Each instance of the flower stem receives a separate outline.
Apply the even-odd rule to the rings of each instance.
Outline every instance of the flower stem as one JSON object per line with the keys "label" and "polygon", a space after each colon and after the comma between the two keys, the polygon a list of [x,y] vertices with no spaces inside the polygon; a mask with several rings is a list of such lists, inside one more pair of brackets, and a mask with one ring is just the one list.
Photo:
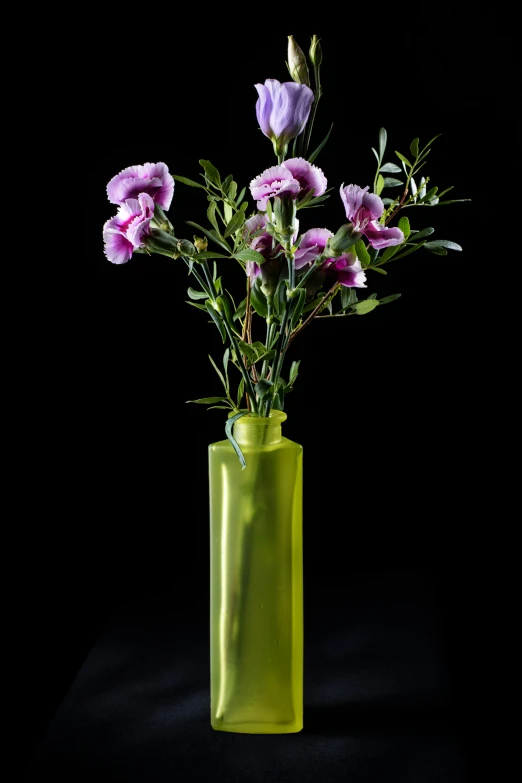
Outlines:
{"label": "flower stem", "polygon": [[[236,355],[240,370],[244,379],[246,388],[254,413],[257,413],[257,408],[256,395],[252,384],[252,380],[244,362],[243,357],[241,352],[231,325],[229,324],[226,310],[225,308],[224,312],[220,312],[228,337]],[[218,295],[214,285],[207,261],[206,260],[201,263],[214,301],[218,300]]]}
{"label": "flower stem", "polygon": [[302,331],[308,327],[313,320],[314,320],[324,307],[328,300],[331,296],[335,295],[341,286],[341,283],[336,283],[325,296],[317,307],[312,313],[302,326],[292,334],[289,340],[289,345],[291,345],[296,338]]}

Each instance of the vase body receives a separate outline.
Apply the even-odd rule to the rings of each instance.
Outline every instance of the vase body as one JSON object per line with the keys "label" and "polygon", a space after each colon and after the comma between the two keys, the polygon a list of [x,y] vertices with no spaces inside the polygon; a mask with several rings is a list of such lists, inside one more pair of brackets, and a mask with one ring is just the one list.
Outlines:
{"label": "vase body", "polygon": [[211,539],[211,725],[215,730],[238,733],[263,734],[297,733],[303,729],[303,612],[302,447],[282,436],[282,424],[286,418],[285,414],[275,411],[269,419],[243,417],[234,426],[234,434],[248,465],[244,471],[228,439],[209,446],[210,531]]}

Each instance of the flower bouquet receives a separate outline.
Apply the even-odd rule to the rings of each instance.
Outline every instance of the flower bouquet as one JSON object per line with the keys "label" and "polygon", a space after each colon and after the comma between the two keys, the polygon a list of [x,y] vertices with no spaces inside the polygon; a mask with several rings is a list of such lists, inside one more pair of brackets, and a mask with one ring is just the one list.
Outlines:
{"label": "flower bouquet", "polygon": [[[393,303],[401,294],[381,298],[367,289],[391,264],[420,251],[442,256],[463,249],[452,241],[437,238],[426,217],[434,208],[461,201],[448,197],[452,188],[436,186],[430,168],[430,151],[437,138],[413,141],[401,151],[389,151],[386,129],[375,130],[375,165],[366,182],[357,185],[336,173],[333,183],[317,163],[333,129],[321,140],[314,140],[314,124],[323,94],[321,71],[323,55],[320,39],[313,35],[308,56],[289,35],[287,66],[291,80],[268,79],[257,85],[257,126],[273,145],[274,164],[262,172],[253,170],[249,187],[241,187],[231,174],[224,177],[210,160],[201,159],[199,180],[172,173],[164,162],[130,166],[112,178],[107,187],[108,200],[119,208],[103,227],[105,256],[113,264],[127,264],[135,253],[167,256],[184,267],[189,277],[188,300],[220,335],[224,348],[222,357],[209,357],[223,390],[216,396],[205,396],[191,402],[226,412],[225,440],[210,446],[210,487],[212,548],[212,726],[218,730],[257,733],[290,733],[302,729],[302,447],[281,437],[287,398],[298,382],[300,361],[286,365],[287,351],[318,319],[369,316],[378,308]],[[201,192],[202,218],[188,222],[191,232],[177,232],[169,216],[176,183]],[[346,215],[342,226],[324,227],[316,212],[332,197],[340,198]],[[240,301],[231,296],[228,275],[244,277],[244,295]]]}

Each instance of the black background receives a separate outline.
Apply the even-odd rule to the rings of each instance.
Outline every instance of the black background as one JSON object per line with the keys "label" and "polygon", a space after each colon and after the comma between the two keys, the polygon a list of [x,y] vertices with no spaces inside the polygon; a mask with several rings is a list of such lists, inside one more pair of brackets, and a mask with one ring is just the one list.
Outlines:
{"label": "black background", "polygon": [[[207,354],[219,359],[223,347],[202,313],[186,305],[187,268],[161,256],[134,256],[126,266],[112,266],[103,255],[102,226],[116,211],[106,198],[106,182],[127,165],[164,160],[172,173],[199,179],[199,158],[210,159],[225,176],[232,172],[241,187],[274,162],[272,146],[256,126],[254,83],[270,78],[286,79],[286,35],[272,35],[251,58],[252,40],[237,51],[200,42],[196,34],[178,37],[128,68],[108,53],[108,41],[101,37],[88,62],[78,68],[81,108],[76,124],[88,195],[88,222],[67,295],[51,297],[42,334],[36,335],[47,400],[35,406],[30,462],[46,464],[45,478],[34,490],[46,512],[27,547],[24,627],[25,698],[33,705],[24,725],[25,754],[40,737],[92,645],[114,614],[138,604],[153,612],[166,605],[190,625],[206,628],[208,612],[208,539],[207,444],[223,438],[224,416],[186,403],[188,399],[221,393]],[[447,684],[441,697],[463,749],[466,744],[467,660],[471,615],[467,604],[473,547],[462,475],[469,423],[466,377],[475,356],[469,323],[460,315],[479,249],[472,226],[481,220],[476,160],[481,148],[477,134],[486,95],[491,113],[497,99],[485,83],[485,65],[472,34],[426,32],[401,46],[368,43],[365,48],[340,31],[324,35],[323,98],[314,135],[317,144],[334,121],[332,138],[317,160],[334,190],[325,208],[302,213],[301,230],[318,225],[336,230],[345,220],[338,189],[342,183],[372,184],[379,128],[388,128],[390,161],[418,135],[423,144],[439,133],[426,171],[441,189],[454,185],[452,196],[472,202],[408,213],[414,228],[436,227],[436,236],[462,244],[464,252],[443,258],[423,252],[388,266],[389,277],[370,276],[369,292],[402,294],[402,299],[366,317],[316,323],[292,346],[290,359],[302,359],[300,382],[288,401],[285,434],[305,447],[305,582],[307,606],[334,618],[347,603],[379,605],[390,592],[405,599],[421,593],[433,617]],[[206,200],[199,192],[178,183],[169,215],[179,235],[193,238],[186,219],[205,223]],[[242,286],[240,267],[230,267],[228,284],[235,292]],[[293,31],[304,49],[313,31]],[[510,41],[499,36],[492,43],[499,49]]]}

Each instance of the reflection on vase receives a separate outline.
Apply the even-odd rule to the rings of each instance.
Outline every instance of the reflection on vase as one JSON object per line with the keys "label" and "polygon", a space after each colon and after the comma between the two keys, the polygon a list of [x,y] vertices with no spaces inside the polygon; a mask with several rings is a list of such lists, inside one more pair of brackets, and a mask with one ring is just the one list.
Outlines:
{"label": "reflection on vase", "polygon": [[282,436],[282,423],[287,419],[285,414],[275,411],[269,419],[244,417],[235,424],[234,434],[246,458],[247,468],[243,471],[229,440],[213,444],[209,448],[211,559],[211,722],[214,729],[228,732],[262,734],[295,733],[303,729],[303,562],[302,539],[302,447]]}

